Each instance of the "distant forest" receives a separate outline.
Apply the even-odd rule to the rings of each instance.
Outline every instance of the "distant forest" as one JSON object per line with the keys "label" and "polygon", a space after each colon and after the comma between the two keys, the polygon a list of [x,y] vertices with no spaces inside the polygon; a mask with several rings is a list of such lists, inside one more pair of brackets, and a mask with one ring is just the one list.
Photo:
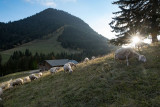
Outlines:
{"label": "distant forest", "polygon": [[[66,53],[56,54],[56,56],[53,52],[46,55],[41,53],[37,53],[34,55],[27,49],[24,51],[26,52],[16,51],[12,54],[14,55],[11,55],[8,61],[4,64],[2,64],[2,58],[0,54],[0,76],[2,76],[12,73],[24,71],[29,70],[38,69],[38,65],[41,64],[43,64],[45,60],[62,59],[73,59],[79,62],[84,60],[84,59],[86,56],[90,58],[93,56],[89,54],[91,53],[81,52],[83,53],[71,54],[70,55]],[[105,55],[103,54],[98,54],[101,55]]]}

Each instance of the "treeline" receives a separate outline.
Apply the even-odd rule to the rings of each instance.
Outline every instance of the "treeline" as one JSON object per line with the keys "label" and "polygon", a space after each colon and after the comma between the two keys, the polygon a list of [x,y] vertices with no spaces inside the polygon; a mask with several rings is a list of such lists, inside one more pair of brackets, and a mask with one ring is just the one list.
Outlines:
{"label": "treeline", "polygon": [[[89,53],[84,52],[75,54],[70,54],[64,53],[56,54],[56,56],[53,52],[46,55],[47,54],[37,53],[33,55],[27,48],[25,51],[26,52],[16,51],[10,56],[10,57],[8,61],[4,64],[1,63],[2,62],[2,58],[0,54],[0,77],[1,76],[2,76],[12,73],[24,71],[28,70],[37,69],[38,69],[38,66],[41,62],[41,64],[44,63],[45,60],[58,59],[73,59],[79,62],[83,60],[86,56],[90,58],[93,54],[92,55]],[[102,53],[101,55],[103,55]]]}

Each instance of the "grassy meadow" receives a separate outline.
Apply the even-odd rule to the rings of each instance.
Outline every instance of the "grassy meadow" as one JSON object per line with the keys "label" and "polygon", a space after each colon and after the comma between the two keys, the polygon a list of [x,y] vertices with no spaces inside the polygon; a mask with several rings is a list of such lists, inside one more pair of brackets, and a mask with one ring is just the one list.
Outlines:
{"label": "grassy meadow", "polygon": [[53,52],[56,54],[58,53],[65,52],[69,54],[74,53],[78,53],[82,51],[78,51],[70,49],[66,49],[62,47],[60,42],[57,42],[57,39],[60,34],[61,36],[61,34],[63,31],[62,27],[61,29],[60,29],[53,33],[43,37],[43,38],[32,41],[28,43],[24,44],[20,46],[15,47],[15,48],[0,52],[0,53],[2,56],[2,63],[3,63],[7,62],[9,58],[14,52],[15,51],[20,51],[25,52],[26,49],[29,49],[32,53],[33,54],[37,53],[35,52],[46,54]]}
{"label": "grassy meadow", "polygon": [[[114,57],[113,53],[102,57],[97,58],[86,63],[80,63],[75,67],[73,69],[73,74],[64,73],[62,68],[58,73],[51,75],[48,70],[45,75],[38,79],[32,82],[27,83],[20,86],[17,86],[11,89],[6,90],[2,96],[3,101],[0,103],[5,107],[58,107],[56,106],[65,107],[117,107],[121,106],[130,107],[152,107],[150,106],[158,107],[160,104],[160,52],[160,44],[155,44],[157,45],[152,45],[147,48],[143,48],[143,50],[138,52],[146,56],[148,62],[144,63],[138,62],[137,59],[133,59],[129,60],[131,66],[126,66],[126,61],[114,61]],[[0,78],[1,82],[5,80],[10,80],[9,75]],[[22,77],[27,76],[22,73],[16,73],[15,76],[20,77],[20,74]],[[10,74],[12,76],[15,74]]]}

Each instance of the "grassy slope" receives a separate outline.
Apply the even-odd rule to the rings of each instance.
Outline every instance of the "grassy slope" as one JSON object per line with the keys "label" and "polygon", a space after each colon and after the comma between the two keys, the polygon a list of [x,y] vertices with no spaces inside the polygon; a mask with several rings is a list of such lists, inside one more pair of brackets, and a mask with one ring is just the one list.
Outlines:
{"label": "grassy slope", "polygon": [[3,105],[6,107],[43,107],[66,106],[85,106],[90,107],[105,106],[109,106],[113,107],[118,106],[130,106],[134,107],[135,106],[139,107],[154,106],[159,106],[160,104],[160,53],[159,55],[160,49],[160,44],[158,45],[150,47],[139,53],[146,55],[147,59],[147,63],[143,64],[134,59],[131,59],[129,68],[127,67],[125,62],[118,62],[114,63],[113,54],[98,58],[87,63],[82,63],[78,64],[77,68],[74,68],[74,72],[71,74],[66,74],[62,72],[58,72],[57,74],[53,75],[44,76],[41,78],[30,83],[25,84],[21,86],[18,86],[12,89],[5,91],[2,97],[3,101]]}
{"label": "grassy slope", "polygon": [[11,79],[22,78],[20,77],[27,76],[28,75],[28,71],[23,71],[25,72],[20,72],[9,74],[0,78],[0,86],[1,84],[2,83]]}
{"label": "grassy slope", "polygon": [[32,41],[32,42],[27,43],[12,49],[11,49],[1,52],[0,53],[2,56],[2,63],[4,63],[9,59],[10,55],[12,55],[14,51],[20,51],[24,52],[27,48],[28,49],[34,54],[37,53],[35,52],[47,54],[53,52],[56,54],[57,53],[65,52],[69,53],[73,53],[77,52],[77,51],[69,49],[64,49],[61,45],[61,43],[56,41],[59,35],[61,35],[63,31],[63,28],[59,29],[58,31],[48,35],[41,39]]}

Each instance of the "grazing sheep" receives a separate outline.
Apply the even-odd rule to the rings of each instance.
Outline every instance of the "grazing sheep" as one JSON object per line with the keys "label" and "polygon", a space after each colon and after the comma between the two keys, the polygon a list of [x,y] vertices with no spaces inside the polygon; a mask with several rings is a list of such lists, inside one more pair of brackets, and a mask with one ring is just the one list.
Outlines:
{"label": "grazing sheep", "polygon": [[76,66],[77,65],[72,62],[68,62],[68,65],[69,63],[72,68],[73,66],[76,67]]}
{"label": "grazing sheep", "polygon": [[29,75],[29,77],[31,81],[39,78],[34,74],[30,74],[32,75]]}
{"label": "grazing sheep", "polygon": [[1,87],[2,89],[6,89],[11,85],[8,83],[2,83]]}
{"label": "grazing sheep", "polygon": [[90,59],[86,57],[84,60],[84,62],[88,62],[89,60]]}
{"label": "grazing sheep", "polygon": [[42,72],[37,73],[39,78],[40,77],[43,75]]}
{"label": "grazing sheep", "polygon": [[5,89],[5,84],[2,83],[1,87],[0,88]]}
{"label": "grazing sheep", "polygon": [[146,62],[146,57],[143,55],[141,55],[133,50],[134,49],[128,48],[121,48],[115,51],[115,59],[124,60],[128,61],[127,62],[127,67],[129,64],[128,59],[134,57],[136,57],[139,61]]}
{"label": "grazing sheep", "polygon": [[11,88],[13,86],[24,84],[23,83],[23,79],[19,78],[15,80],[10,83]]}
{"label": "grazing sheep", "polygon": [[2,89],[6,89],[9,88],[10,84],[10,83],[12,80],[12,79],[6,82],[7,83],[2,83],[1,87]]}
{"label": "grazing sheep", "polygon": [[71,67],[70,63],[66,63],[63,67],[64,68],[64,72],[70,71],[68,72],[70,73],[74,72],[73,71]]}
{"label": "grazing sheep", "polygon": [[29,77],[29,76],[25,77],[24,77],[23,81],[26,82],[27,82],[31,81]]}
{"label": "grazing sheep", "polygon": [[52,73],[56,73],[58,69],[59,70],[61,68],[58,67],[54,67],[50,69],[51,74]]}
{"label": "grazing sheep", "polygon": [[90,59],[94,60],[95,58],[95,56],[91,56],[93,57]]}

